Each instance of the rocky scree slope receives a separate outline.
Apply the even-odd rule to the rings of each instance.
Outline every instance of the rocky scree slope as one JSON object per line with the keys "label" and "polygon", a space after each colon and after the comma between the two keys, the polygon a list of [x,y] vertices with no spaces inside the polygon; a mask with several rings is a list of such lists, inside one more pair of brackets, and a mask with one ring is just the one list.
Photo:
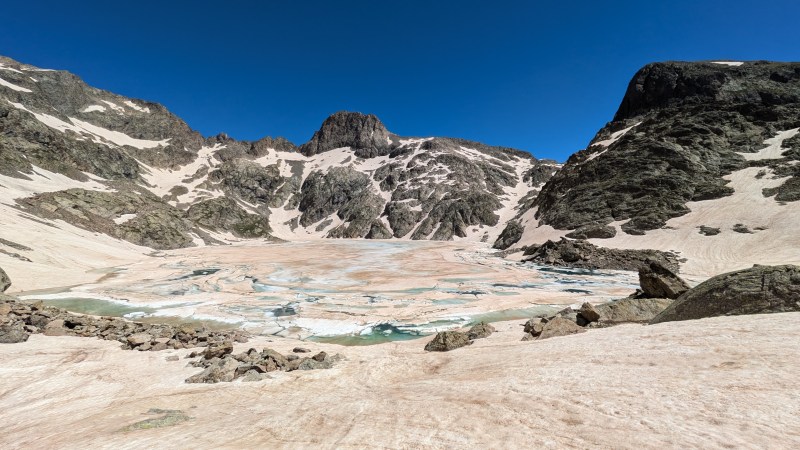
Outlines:
{"label": "rocky scree slope", "polygon": [[255,142],[238,141],[223,134],[206,139],[158,104],[125,97],[90,87],[69,72],[45,70],[0,57],[0,183],[4,188],[0,206],[18,217],[59,220],[157,250],[214,244],[252,238],[334,238],[473,239],[493,242],[508,222],[558,167],[551,161],[539,161],[526,152],[452,138],[404,138],[389,132],[376,116],[341,111],[327,118],[309,142],[298,147],[285,139],[267,137]]}
{"label": "rocky scree slope", "polygon": [[[540,194],[529,203],[528,217],[537,219],[521,224],[512,224],[515,229],[545,224],[561,230],[588,229],[596,233],[589,238],[613,238],[617,229],[606,226],[616,221],[624,233],[640,235],[665,226],[668,220],[689,213],[687,202],[716,199],[731,195],[734,191],[722,177],[749,167],[759,167],[758,177],[787,178],[780,186],[764,190],[763,195],[780,202],[794,202],[800,198],[800,136],[795,136],[800,123],[800,63],[782,63],[758,61],[740,63],[672,62],[649,64],[635,74],[613,120],[600,130],[587,148],[572,155],[567,162],[543,187]],[[776,154],[759,155],[766,146],[765,141],[777,137]]]}

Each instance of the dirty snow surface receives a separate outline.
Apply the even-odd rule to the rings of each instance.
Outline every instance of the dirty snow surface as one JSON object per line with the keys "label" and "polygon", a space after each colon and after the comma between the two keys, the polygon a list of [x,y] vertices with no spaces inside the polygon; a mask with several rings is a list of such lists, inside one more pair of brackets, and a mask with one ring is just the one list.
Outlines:
{"label": "dirty snow surface", "polygon": [[[0,347],[0,405],[5,424],[0,443],[5,448],[530,448],[532,441],[545,448],[797,448],[800,438],[800,388],[797,383],[800,346],[799,313],[728,317],[645,326],[627,325],[542,341],[520,342],[519,322],[497,323],[498,332],[469,346],[447,353],[425,353],[417,340],[369,347],[341,347],[329,344],[307,343],[312,351],[342,352],[347,359],[329,370],[281,372],[262,382],[189,385],[182,381],[198,371],[183,360],[167,361],[166,356],[183,356],[190,351],[136,352],[119,350],[117,343],[85,338],[32,336],[27,343]],[[153,417],[150,409],[181,410],[192,419],[171,426],[125,431],[129,425]],[[267,346],[287,353],[297,342],[274,337],[237,345],[236,351]]]}

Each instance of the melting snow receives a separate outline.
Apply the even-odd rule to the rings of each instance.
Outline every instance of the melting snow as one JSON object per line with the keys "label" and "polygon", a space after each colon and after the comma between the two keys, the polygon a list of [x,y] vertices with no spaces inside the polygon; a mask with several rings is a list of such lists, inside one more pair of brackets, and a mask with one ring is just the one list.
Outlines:
{"label": "melting snow", "polygon": [[751,161],[755,160],[778,159],[783,158],[782,154],[788,149],[781,147],[784,140],[794,137],[800,129],[795,128],[793,129],[777,133],[775,137],[765,140],[764,142],[768,146],[755,153],[739,153],[747,160]]}
{"label": "melting snow", "polygon": [[638,122],[630,127],[623,129],[613,133],[609,139],[598,141],[591,145],[594,146],[598,145],[600,146],[607,147],[609,146],[618,140],[628,132],[635,127],[641,124],[643,122]]}
{"label": "melting snow", "polygon": [[132,101],[129,100],[124,102],[124,104],[135,110],[146,113],[150,113],[150,111],[148,107],[141,107],[132,102]]}
{"label": "melting snow", "polygon": [[169,138],[159,141],[145,140],[132,138],[124,133],[113,131],[73,118],[69,118],[71,124],[48,114],[38,113],[29,110],[22,104],[8,101],[10,104],[33,115],[36,119],[48,126],[62,132],[70,130],[80,135],[90,135],[95,143],[106,145],[110,142],[117,145],[126,145],[142,149],[153,148],[167,145]]}
{"label": "melting snow", "polygon": [[80,112],[85,113],[93,112],[97,111],[98,112],[102,112],[107,111],[105,107],[101,105],[91,105],[80,111]]}
{"label": "melting snow", "polygon": [[212,147],[202,147],[198,152],[197,158],[192,162],[175,170],[155,168],[140,162],[138,163],[146,170],[142,175],[146,182],[150,185],[149,190],[157,196],[162,197],[169,194],[171,189],[177,186],[185,186],[189,192],[177,199],[181,202],[190,201],[200,197],[219,197],[223,193],[197,189],[198,186],[207,180],[207,175],[187,183],[182,181],[193,176],[199,170],[205,167],[211,169],[220,163],[213,156],[215,152],[225,147],[220,144],[216,144]]}
{"label": "melting snow", "polygon": [[125,112],[124,108],[112,102],[105,100],[101,100],[102,102],[107,104],[110,108],[116,112],[121,115]]}
{"label": "melting snow", "polygon": [[57,173],[33,166],[31,174],[24,174],[24,178],[18,178],[4,175],[0,175],[0,203],[4,203],[10,205],[14,205],[14,200],[31,196],[37,194],[48,192],[54,192],[74,188],[79,188],[89,190],[110,192],[111,190],[97,181],[98,177],[92,176],[92,181],[79,181]]}
{"label": "melting snow", "polygon": [[711,61],[711,63],[715,64],[731,66],[740,66],[744,63],[743,62],[731,61]]}
{"label": "melting snow", "polygon": [[23,74],[24,73],[18,70],[4,65],[5,64],[0,63],[0,70],[5,70],[21,74]]}
{"label": "melting snow", "polygon": [[100,137],[117,145],[125,145],[141,149],[153,148],[168,145],[169,138],[159,141],[136,139],[129,136],[123,133],[109,130],[74,118],[70,118],[71,122],[90,133]]}
{"label": "melting snow", "polygon": [[114,223],[118,225],[125,223],[137,217],[137,214],[124,214],[122,215],[121,215],[117,218],[113,219]]}
{"label": "melting snow", "polygon": [[0,79],[0,86],[4,86],[16,91],[29,93],[33,91],[26,88],[21,87],[11,83],[1,78]]}

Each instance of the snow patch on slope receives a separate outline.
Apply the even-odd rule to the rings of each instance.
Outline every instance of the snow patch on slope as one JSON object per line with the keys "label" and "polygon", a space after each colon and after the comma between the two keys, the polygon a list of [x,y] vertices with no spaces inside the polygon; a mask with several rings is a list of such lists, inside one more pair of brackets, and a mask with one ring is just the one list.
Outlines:
{"label": "snow patch on slope", "polygon": [[16,199],[24,198],[43,193],[60,191],[75,188],[89,190],[110,192],[114,191],[96,180],[103,180],[93,175],[89,181],[79,181],[58,173],[51,172],[39,167],[33,166],[31,173],[20,175],[26,178],[18,178],[0,174],[0,203],[10,205],[14,205]]}
{"label": "snow patch on slope", "polygon": [[4,70],[20,74],[22,74],[24,73],[18,70],[7,66],[1,63],[0,64],[0,70]]}
{"label": "snow patch on slope", "polygon": [[96,112],[105,112],[107,108],[101,105],[90,105],[84,109],[79,112],[85,113]]}
{"label": "snow patch on slope", "polygon": [[789,149],[782,147],[783,141],[784,141],[793,137],[800,131],[800,128],[795,128],[793,129],[777,133],[775,137],[765,140],[764,143],[768,146],[755,153],[743,153],[739,152],[745,159],[749,161],[775,159],[779,159],[783,157],[783,153]]}
{"label": "snow patch on slope", "polygon": [[19,92],[31,93],[32,91],[29,89],[22,87],[16,85],[5,80],[1,78],[0,79],[0,86],[3,86]]}
{"label": "snow patch on slope", "polygon": [[88,135],[93,142],[109,146],[109,143],[121,146],[129,146],[141,149],[153,148],[167,145],[170,139],[169,138],[159,141],[146,140],[133,138],[123,133],[109,130],[74,118],[69,118],[71,123],[66,122],[53,116],[46,114],[33,112],[20,103],[8,102],[16,108],[23,110],[31,114],[38,120],[47,126],[62,132],[72,131],[84,137]]}
{"label": "snow patch on slope", "polygon": [[197,158],[192,162],[175,170],[151,167],[139,161],[140,166],[144,169],[142,176],[148,185],[147,189],[159,197],[170,195],[170,191],[177,186],[185,186],[189,192],[180,196],[177,201],[170,201],[174,206],[178,203],[188,203],[200,199],[221,197],[223,193],[219,191],[211,191],[199,188],[199,185],[206,181],[208,175],[189,181],[184,181],[190,178],[203,168],[208,168],[208,172],[221,163],[213,156],[216,152],[224,148],[223,144],[216,144],[212,147],[202,147],[198,152]]}
{"label": "snow patch on slope", "polygon": [[125,100],[124,104],[133,109],[140,112],[146,113],[150,113],[150,111],[149,107],[141,107],[129,100]]}

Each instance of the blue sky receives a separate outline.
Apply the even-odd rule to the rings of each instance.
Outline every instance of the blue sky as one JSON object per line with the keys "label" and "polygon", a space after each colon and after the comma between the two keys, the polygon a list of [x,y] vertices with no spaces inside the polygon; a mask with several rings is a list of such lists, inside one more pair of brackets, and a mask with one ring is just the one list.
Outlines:
{"label": "blue sky", "polygon": [[37,66],[70,70],[94,86],[129,96],[160,102],[206,136],[224,132],[236,138],[252,140],[268,135],[284,136],[297,143],[306,142],[329,114],[342,109],[376,114],[396,134],[414,136],[453,136],[528,150],[537,156],[563,160],[586,145],[598,129],[613,117],[632,74],[645,63],[664,60],[753,59],[800,61],[800,2],[794,1],[527,1],[346,1],[260,2],[144,1],[130,2],[89,1],[79,2],[9,2],[3,5],[0,32],[0,54]]}

